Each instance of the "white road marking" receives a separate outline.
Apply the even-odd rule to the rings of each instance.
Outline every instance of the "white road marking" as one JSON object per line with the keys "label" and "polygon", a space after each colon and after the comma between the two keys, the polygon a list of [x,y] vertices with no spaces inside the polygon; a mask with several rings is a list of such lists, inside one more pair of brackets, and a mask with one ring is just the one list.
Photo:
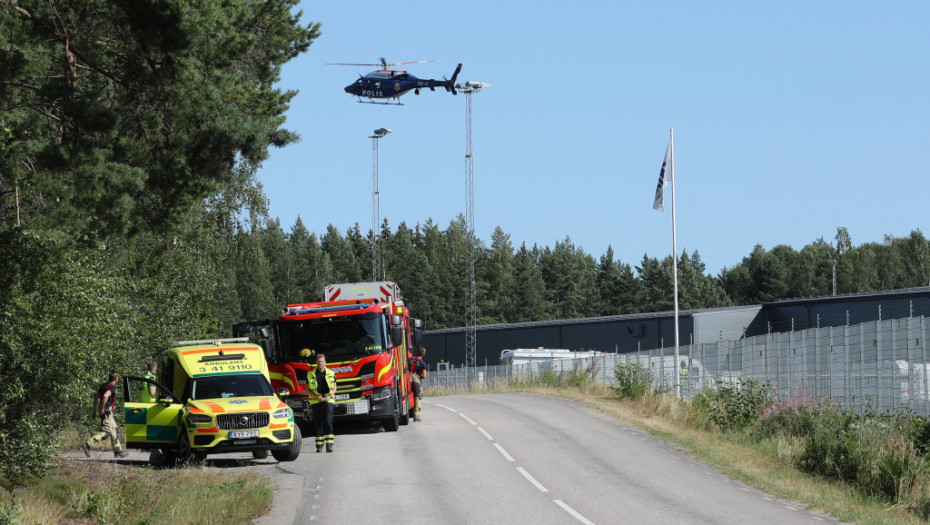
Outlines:
{"label": "white road marking", "polygon": [[477,427],[477,428],[489,441],[493,441],[493,437],[486,431],[481,427]]}
{"label": "white road marking", "polygon": [[495,448],[497,448],[500,453],[510,462],[514,462],[514,458],[507,453],[502,446],[498,443],[494,443]]}
{"label": "white road marking", "polygon": [[450,407],[440,404],[437,403],[436,406],[438,406],[448,410],[454,413],[456,413],[458,412],[454,409]]}
{"label": "white road marking", "polygon": [[553,501],[580,522],[586,525],[595,525],[595,524],[573,509],[567,504],[560,500],[557,499]]}
{"label": "white road marking", "polygon": [[476,422],[469,418],[469,417],[462,413],[459,413],[460,416],[471,424],[475,426],[477,426]]}
{"label": "white road marking", "polygon": [[525,469],[521,467],[517,467],[517,470],[528,480],[542,492],[546,493],[549,492],[546,488],[528,473]]}

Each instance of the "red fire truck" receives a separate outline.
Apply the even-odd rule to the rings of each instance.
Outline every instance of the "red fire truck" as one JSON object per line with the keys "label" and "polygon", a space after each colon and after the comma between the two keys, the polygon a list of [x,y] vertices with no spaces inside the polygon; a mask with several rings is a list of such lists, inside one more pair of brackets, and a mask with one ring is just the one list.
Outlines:
{"label": "red fire truck", "polygon": [[[272,385],[275,389],[286,388],[291,393],[284,399],[294,411],[296,421],[310,419],[307,386],[309,374],[314,373],[317,353],[326,354],[328,368],[336,372],[337,392],[334,414],[336,420],[379,420],[387,431],[394,431],[409,422],[412,395],[408,362],[410,348],[420,343],[423,325],[421,320],[412,318],[396,283],[383,282],[334,284],[324,288],[324,301],[290,304],[278,319],[236,324],[232,330],[237,336],[248,335],[259,340],[267,354]],[[301,356],[304,349],[310,350],[311,356]]]}

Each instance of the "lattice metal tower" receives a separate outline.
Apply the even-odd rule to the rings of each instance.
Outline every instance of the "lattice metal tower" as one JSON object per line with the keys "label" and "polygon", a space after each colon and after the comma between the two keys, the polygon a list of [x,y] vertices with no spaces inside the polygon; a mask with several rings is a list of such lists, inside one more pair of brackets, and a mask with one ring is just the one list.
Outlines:
{"label": "lattice metal tower", "polygon": [[466,94],[466,226],[467,250],[467,278],[468,294],[466,298],[465,350],[466,362],[466,369],[474,370],[476,366],[477,340],[476,336],[477,316],[477,297],[475,271],[475,251],[477,242],[475,234],[474,205],[474,161],[472,145],[472,94],[490,85],[479,82],[470,81],[455,86]]}
{"label": "lattice metal tower", "polygon": [[372,242],[372,280],[377,281],[381,280],[380,234],[380,201],[379,188],[378,157],[379,139],[393,131],[384,127],[373,131],[372,140]]}

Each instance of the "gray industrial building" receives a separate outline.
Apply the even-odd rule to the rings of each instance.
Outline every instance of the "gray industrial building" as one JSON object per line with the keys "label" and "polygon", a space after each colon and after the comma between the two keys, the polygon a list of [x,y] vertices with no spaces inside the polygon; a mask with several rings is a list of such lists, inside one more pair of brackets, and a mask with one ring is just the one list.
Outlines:
{"label": "gray industrial building", "polygon": [[[775,332],[799,331],[810,328],[856,324],[869,321],[930,315],[930,286],[897,290],[779,300],[759,305],[679,311],[679,345],[686,345],[729,341]],[[663,312],[477,326],[476,365],[497,365],[502,349],[529,348],[559,348],[624,353],[674,347],[675,319],[673,311]],[[465,328],[451,328],[425,331],[423,345],[428,349],[427,360],[431,363],[445,362],[460,367],[465,361]]]}

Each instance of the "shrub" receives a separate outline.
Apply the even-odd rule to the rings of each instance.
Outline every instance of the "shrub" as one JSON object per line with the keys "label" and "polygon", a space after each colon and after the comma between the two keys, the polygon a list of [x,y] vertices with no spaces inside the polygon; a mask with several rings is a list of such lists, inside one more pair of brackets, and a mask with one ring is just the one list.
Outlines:
{"label": "shrub", "polygon": [[795,401],[777,402],[762,408],[761,418],[755,432],[761,437],[788,436],[792,437],[805,438],[809,437],[817,427],[819,419],[827,412],[835,411],[835,408],[824,402],[811,402],[807,400],[799,402]]}
{"label": "shrub", "polygon": [[628,361],[619,363],[615,370],[615,376],[617,380],[617,384],[611,388],[619,399],[641,399],[651,392],[655,374],[640,361]]}
{"label": "shrub", "polygon": [[756,378],[740,378],[737,385],[721,385],[715,390],[706,389],[696,396],[693,405],[704,411],[715,425],[724,431],[744,429],[759,421],[762,408],[771,404],[777,399],[774,388],[767,384],[760,383]]}
{"label": "shrub", "polygon": [[803,471],[830,479],[835,479],[850,482],[856,482],[858,467],[858,460],[853,449],[856,444],[854,439],[850,439],[850,428],[855,420],[854,415],[838,410],[825,410],[820,413],[816,423],[809,431],[806,443],[798,461],[798,468]]}
{"label": "shrub", "polygon": [[15,502],[5,503],[0,502],[0,525],[14,525],[19,522],[21,515],[21,511]]}
{"label": "shrub", "polygon": [[930,419],[917,415],[912,415],[908,419],[909,425],[907,432],[917,450],[920,455],[926,455],[930,449]]}

